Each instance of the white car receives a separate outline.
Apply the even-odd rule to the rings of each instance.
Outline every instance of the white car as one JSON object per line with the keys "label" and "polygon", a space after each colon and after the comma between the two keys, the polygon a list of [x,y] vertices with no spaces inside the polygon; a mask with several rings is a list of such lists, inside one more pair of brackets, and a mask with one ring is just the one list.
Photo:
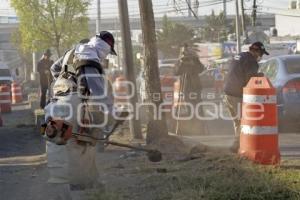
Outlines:
{"label": "white car", "polygon": [[11,76],[11,72],[7,65],[2,62],[0,62],[0,85],[3,84],[11,85],[10,84],[12,83],[13,79],[12,74]]}

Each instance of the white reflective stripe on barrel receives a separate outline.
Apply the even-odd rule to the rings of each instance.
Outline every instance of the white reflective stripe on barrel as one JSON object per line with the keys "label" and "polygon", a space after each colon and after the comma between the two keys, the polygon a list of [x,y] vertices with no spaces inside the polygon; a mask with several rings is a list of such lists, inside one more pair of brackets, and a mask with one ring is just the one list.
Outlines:
{"label": "white reflective stripe on barrel", "polygon": [[245,125],[241,125],[241,132],[242,134],[257,135],[266,135],[277,134],[278,132],[278,127],[276,126],[253,126]]}
{"label": "white reflective stripe on barrel", "polygon": [[1,94],[0,92],[0,96],[10,96],[10,92],[2,92]]}
{"label": "white reflective stripe on barrel", "polygon": [[12,103],[11,102],[10,100],[0,100],[0,104],[8,103]]}
{"label": "white reflective stripe on barrel", "polygon": [[114,94],[115,97],[122,96],[128,96],[128,93],[126,92],[115,92],[115,96]]}
{"label": "white reflective stripe on barrel", "polygon": [[173,91],[173,87],[161,87],[162,92],[164,92]]}
{"label": "white reflective stripe on barrel", "polygon": [[276,95],[254,95],[244,94],[243,97],[243,102],[246,103],[257,103],[272,104],[276,104],[277,100]]}
{"label": "white reflective stripe on barrel", "polygon": [[173,93],[175,98],[176,96],[178,99],[179,96],[182,97],[185,95],[181,92],[175,92]]}
{"label": "white reflective stripe on barrel", "polygon": [[173,99],[164,99],[163,102],[166,103],[172,103],[173,101]]}

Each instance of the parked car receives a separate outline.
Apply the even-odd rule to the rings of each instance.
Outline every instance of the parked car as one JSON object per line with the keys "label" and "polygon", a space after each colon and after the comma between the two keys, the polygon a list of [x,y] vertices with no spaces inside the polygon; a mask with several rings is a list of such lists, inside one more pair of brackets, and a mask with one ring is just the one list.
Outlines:
{"label": "parked car", "polygon": [[162,59],[158,61],[159,65],[166,64],[176,64],[178,62],[178,58],[174,58],[170,59]]}
{"label": "parked car", "polygon": [[13,79],[12,75],[11,74],[10,70],[7,65],[1,62],[0,63],[0,85],[3,84],[11,85],[10,84],[12,83]]}
{"label": "parked car", "polygon": [[175,64],[169,63],[171,64],[160,64],[159,67],[159,72],[160,76],[175,76]]}
{"label": "parked car", "polygon": [[264,73],[266,77],[268,77],[276,89],[277,93],[277,102],[279,122],[279,128],[281,132],[291,131],[296,129],[298,132],[300,129],[300,74],[300,55],[285,55],[271,58],[261,64],[259,71]]}

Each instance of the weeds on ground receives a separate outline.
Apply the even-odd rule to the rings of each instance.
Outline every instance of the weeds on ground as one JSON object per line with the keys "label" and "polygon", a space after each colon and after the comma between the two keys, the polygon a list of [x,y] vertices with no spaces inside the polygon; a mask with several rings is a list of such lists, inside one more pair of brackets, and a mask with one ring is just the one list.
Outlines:
{"label": "weeds on ground", "polygon": [[[202,200],[234,200],[238,199],[245,200],[284,200],[282,199],[296,200],[300,200],[300,169],[292,166],[300,166],[300,161],[288,168],[284,167],[289,163],[283,163],[283,167],[270,167],[255,165],[245,160],[242,160],[232,155],[225,155],[213,153],[206,153],[199,159],[183,162],[164,162],[160,165],[167,169],[167,173],[159,173],[149,170],[149,174],[145,174],[145,169],[140,175],[144,177],[138,184],[129,186],[122,186],[118,192],[122,191],[123,195],[115,196],[102,197],[98,199],[113,199],[120,200],[124,199],[137,200]],[[151,166],[142,166],[146,168]]]}
{"label": "weeds on ground", "polygon": [[122,200],[121,196],[117,193],[114,191],[100,191],[96,192],[92,194],[90,194],[88,199],[91,200]]}

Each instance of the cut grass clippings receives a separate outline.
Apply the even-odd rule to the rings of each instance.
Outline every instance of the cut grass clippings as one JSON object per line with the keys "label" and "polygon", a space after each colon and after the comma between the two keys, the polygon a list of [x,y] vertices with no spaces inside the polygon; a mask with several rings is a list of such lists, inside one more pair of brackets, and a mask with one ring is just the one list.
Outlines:
{"label": "cut grass clippings", "polygon": [[282,167],[278,167],[255,165],[248,161],[240,159],[233,155],[225,155],[213,153],[205,153],[201,159],[191,160],[186,162],[170,161],[165,161],[158,165],[153,166],[166,168],[167,173],[159,173],[153,170],[146,170],[152,167],[141,163],[136,161],[136,165],[142,169],[140,175],[142,178],[137,185],[125,185],[115,188],[116,191],[111,191],[111,193],[102,194],[96,199],[101,200],[104,196],[108,199],[121,200],[141,200],[192,200],[196,199],[211,200],[234,200],[238,199],[245,200],[284,200],[282,199],[296,200],[300,200],[300,161],[287,161],[282,163]]}

